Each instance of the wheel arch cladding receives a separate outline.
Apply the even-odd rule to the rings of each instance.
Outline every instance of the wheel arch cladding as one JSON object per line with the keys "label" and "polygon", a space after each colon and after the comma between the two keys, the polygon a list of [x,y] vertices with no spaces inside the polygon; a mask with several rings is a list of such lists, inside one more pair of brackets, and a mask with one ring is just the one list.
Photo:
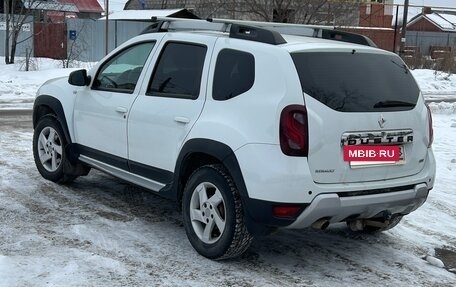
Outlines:
{"label": "wheel arch cladding", "polygon": [[249,231],[252,235],[265,234],[267,227],[256,222],[252,216],[249,210],[251,203],[242,172],[234,151],[226,144],[214,140],[197,138],[196,139],[192,139],[185,143],[177,159],[174,175],[172,194],[172,198],[180,204],[186,182],[184,182],[186,171],[190,175],[193,170],[185,171],[190,165],[187,160],[192,160],[191,156],[197,154],[202,155],[203,153],[207,157],[196,157],[193,159],[203,159],[202,161],[192,167],[197,168],[209,164],[219,163],[223,165],[233,180],[239,192],[243,208],[243,213],[246,226]]}
{"label": "wheel arch cladding", "polygon": [[67,123],[63,107],[59,100],[51,96],[47,95],[39,95],[35,100],[33,110],[33,128],[35,128],[40,118],[46,115],[50,114],[54,114],[57,120],[60,124],[63,130],[65,138],[67,143],[71,144],[72,142]]}
{"label": "wheel arch cladding", "polygon": [[67,145],[65,147],[65,151],[67,154],[69,160],[72,164],[76,164],[78,160],[78,152],[75,146],[72,141],[64,111],[63,107],[60,101],[54,97],[47,95],[41,95],[36,98],[34,103],[32,120],[33,122],[33,128],[35,129],[37,125],[39,120],[44,116],[49,115],[53,115],[59,123],[62,128]]}
{"label": "wheel arch cladding", "polygon": [[[228,145],[220,142],[208,139],[197,138],[187,141],[182,148],[177,160],[174,175],[174,188],[173,190],[174,196],[180,203],[186,182],[185,181],[194,169],[209,164],[220,163],[224,165],[227,170],[232,177],[242,197],[248,197],[248,195],[246,187],[239,164],[233,151]],[[194,163],[196,159],[198,162]]]}

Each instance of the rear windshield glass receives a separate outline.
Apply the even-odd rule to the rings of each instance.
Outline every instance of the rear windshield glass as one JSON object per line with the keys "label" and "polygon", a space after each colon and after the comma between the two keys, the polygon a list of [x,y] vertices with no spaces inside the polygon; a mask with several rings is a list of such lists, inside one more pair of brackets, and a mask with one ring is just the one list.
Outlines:
{"label": "rear windshield glass", "polygon": [[298,72],[303,91],[320,102],[335,110],[343,112],[367,112],[390,111],[401,111],[413,109],[417,102],[419,95],[419,89],[409,70],[399,57],[391,55],[352,53],[326,53],[317,52],[313,53],[293,53],[292,57]]}

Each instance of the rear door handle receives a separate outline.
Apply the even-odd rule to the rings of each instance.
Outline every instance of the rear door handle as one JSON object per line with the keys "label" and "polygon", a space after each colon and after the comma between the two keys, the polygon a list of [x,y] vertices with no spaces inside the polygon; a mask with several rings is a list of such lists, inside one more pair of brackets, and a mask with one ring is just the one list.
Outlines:
{"label": "rear door handle", "polygon": [[178,116],[174,118],[175,121],[180,123],[187,124],[190,122],[190,119],[189,119],[185,117],[180,117]]}
{"label": "rear door handle", "polygon": [[116,107],[116,112],[123,113],[127,113],[128,111],[128,109],[124,107],[118,106],[120,107]]}

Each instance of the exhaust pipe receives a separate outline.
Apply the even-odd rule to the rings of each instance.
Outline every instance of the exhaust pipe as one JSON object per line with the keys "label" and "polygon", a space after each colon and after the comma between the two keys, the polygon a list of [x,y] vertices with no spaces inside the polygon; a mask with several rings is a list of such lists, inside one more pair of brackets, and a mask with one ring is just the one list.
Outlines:
{"label": "exhaust pipe", "polygon": [[321,219],[316,221],[310,226],[315,229],[324,230],[328,227],[330,223],[328,219]]}

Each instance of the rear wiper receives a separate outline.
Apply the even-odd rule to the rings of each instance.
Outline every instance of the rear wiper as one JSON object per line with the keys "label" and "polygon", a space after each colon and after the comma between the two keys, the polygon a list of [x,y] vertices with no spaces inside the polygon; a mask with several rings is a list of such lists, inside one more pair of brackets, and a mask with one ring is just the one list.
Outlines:
{"label": "rear wiper", "polygon": [[373,106],[373,108],[378,108],[397,107],[413,107],[417,104],[415,103],[413,103],[401,101],[380,101]]}

